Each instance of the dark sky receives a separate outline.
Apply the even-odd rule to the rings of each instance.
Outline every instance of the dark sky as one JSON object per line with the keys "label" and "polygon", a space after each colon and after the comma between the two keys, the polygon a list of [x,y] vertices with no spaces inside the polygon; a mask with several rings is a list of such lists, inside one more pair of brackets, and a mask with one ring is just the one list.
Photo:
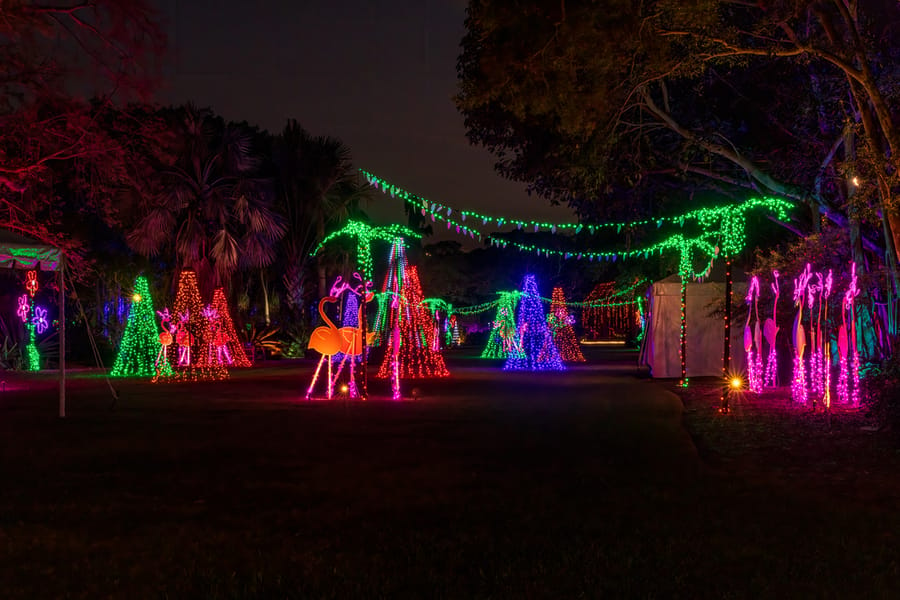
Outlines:
{"label": "dark sky", "polygon": [[[493,171],[493,158],[486,150],[468,145],[462,119],[451,101],[456,89],[456,61],[464,28],[466,2],[462,0],[262,0],[258,2],[231,0],[157,0],[168,23],[170,53],[167,88],[160,93],[160,101],[177,104],[190,100],[201,106],[209,106],[228,120],[246,120],[274,132],[280,131],[288,118],[295,118],[312,134],[337,136],[351,148],[355,164],[413,192],[449,206],[523,218],[572,222],[571,211],[525,194],[524,186],[503,179]],[[379,194],[369,213],[381,223],[401,218],[399,201]]]}

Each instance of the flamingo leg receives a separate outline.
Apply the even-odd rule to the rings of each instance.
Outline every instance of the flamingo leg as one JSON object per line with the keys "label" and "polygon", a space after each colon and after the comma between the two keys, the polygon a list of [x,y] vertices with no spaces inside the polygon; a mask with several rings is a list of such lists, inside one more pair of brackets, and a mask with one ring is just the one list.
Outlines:
{"label": "flamingo leg", "polygon": [[319,362],[305,397],[305,399],[309,400],[313,391],[314,387],[319,375],[322,365],[322,364],[325,359],[325,355],[322,355]]}

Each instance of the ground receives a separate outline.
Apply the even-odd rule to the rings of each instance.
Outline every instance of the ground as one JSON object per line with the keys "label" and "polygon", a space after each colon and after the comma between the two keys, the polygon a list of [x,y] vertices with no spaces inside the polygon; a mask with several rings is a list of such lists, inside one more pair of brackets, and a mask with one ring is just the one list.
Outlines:
{"label": "ground", "polygon": [[69,419],[57,419],[54,382],[46,376],[9,379],[0,397],[0,574],[4,598],[319,598],[836,597],[896,597],[900,587],[897,551],[897,454],[881,434],[859,430],[856,414],[835,416],[828,430],[823,417],[787,406],[771,411],[747,397],[733,400],[731,415],[718,415],[715,399],[700,382],[682,401],[669,386],[641,377],[632,354],[601,354],[564,374],[511,373],[462,353],[450,357],[451,379],[404,385],[417,399],[391,403],[384,382],[374,383],[370,402],[303,402],[300,398],[313,366],[309,361],[275,363],[236,373],[226,382],[164,384],[114,381],[119,397],[113,408],[105,379],[86,373],[75,374],[69,390]]}

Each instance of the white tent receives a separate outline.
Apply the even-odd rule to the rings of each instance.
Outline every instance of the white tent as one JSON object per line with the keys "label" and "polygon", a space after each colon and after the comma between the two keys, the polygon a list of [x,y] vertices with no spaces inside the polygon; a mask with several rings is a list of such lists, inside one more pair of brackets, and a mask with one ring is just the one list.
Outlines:
{"label": "white tent", "polygon": [[[722,311],[724,304],[725,284],[723,276],[721,281],[688,282],[686,293],[686,377],[722,376],[724,346],[724,322]],[[680,346],[681,306],[681,283],[678,275],[673,275],[653,284],[651,288],[647,326],[640,354],[640,365],[649,367],[654,378],[681,378]],[[734,318],[734,314],[741,312],[748,287],[746,280],[733,283],[731,342],[731,371],[742,372],[746,364],[743,342],[744,321]],[[745,279],[742,273],[740,279]]]}
{"label": "white tent", "polygon": [[0,229],[0,267],[24,269],[32,269],[39,268],[45,271],[57,271],[59,278],[59,324],[59,416],[64,418],[66,414],[65,397],[65,328],[64,257],[60,249],[50,244],[46,244],[7,230]]}

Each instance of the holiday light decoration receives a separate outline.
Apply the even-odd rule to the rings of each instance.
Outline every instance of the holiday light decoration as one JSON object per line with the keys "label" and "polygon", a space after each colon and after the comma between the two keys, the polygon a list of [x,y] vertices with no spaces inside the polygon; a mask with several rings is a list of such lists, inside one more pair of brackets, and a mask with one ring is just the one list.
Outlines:
{"label": "holiday light decoration", "polygon": [[830,409],[831,403],[831,392],[830,388],[831,380],[831,358],[830,343],[827,330],[828,324],[828,301],[833,289],[833,273],[830,268],[823,286],[822,295],[822,304],[824,304],[824,316],[820,321],[821,325],[818,334],[818,338],[820,347],[823,382],[822,386],[824,391],[823,398],[823,403],[826,409]]}
{"label": "holiday light decoration", "polygon": [[490,336],[480,358],[491,359],[505,359],[513,356],[524,358],[524,353],[522,348],[515,316],[520,294],[517,290],[513,292],[498,292],[500,297],[497,303],[497,311],[493,322]]}
{"label": "holiday light decoration", "polygon": [[591,340],[614,339],[625,339],[636,326],[641,331],[641,305],[640,298],[634,299],[634,292],[638,286],[647,280],[643,279],[623,290],[617,290],[616,282],[603,282],[597,284],[580,305],[583,307],[582,318],[582,325],[586,338]]}
{"label": "holiday light decoration", "polygon": [[802,316],[807,287],[811,278],[811,266],[807,264],[805,269],[794,281],[794,289],[793,298],[798,310],[795,316],[793,328],[794,356],[794,364],[792,384],[792,400],[798,403],[805,404],[807,400],[807,379],[804,355],[806,344],[805,330],[802,323]]}
{"label": "holiday light decoration", "polygon": [[766,320],[764,324],[764,335],[769,347],[764,378],[764,387],[775,387],[777,384],[777,357],[776,342],[779,329],[777,325],[777,308],[780,291],[778,280],[780,274],[777,270],[773,270],[773,276],[774,282],[771,286],[774,296],[772,317]]}
{"label": "holiday light decoration", "polygon": [[36,371],[40,370],[40,355],[36,341],[36,325],[34,319],[34,303],[33,299],[38,289],[37,271],[26,271],[26,280],[25,287],[28,294],[19,297],[17,313],[24,322],[27,338],[27,340],[23,349],[24,364],[26,371]]}
{"label": "holiday light decoration", "polygon": [[26,282],[25,286],[31,298],[33,298],[38,289],[39,286],[37,278],[37,271],[26,271]]}
{"label": "holiday light decoration", "polygon": [[518,331],[524,356],[510,356],[503,366],[503,370],[532,370],[536,371],[553,370],[566,370],[547,324],[542,303],[539,296],[537,282],[535,276],[530,274],[525,276],[517,317]]}
{"label": "holiday light decoration", "polygon": [[[428,309],[423,303],[424,298],[416,267],[408,265],[405,270],[405,278],[399,291],[399,302],[392,308],[390,329],[392,333],[387,346],[385,359],[380,368],[377,377],[388,378],[394,369],[398,370],[400,378],[413,379],[450,376],[441,353],[433,351],[434,331]],[[396,336],[395,329],[399,327],[400,332],[399,351],[395,352]]]}
{"label": "holiday light decoration", "polygon": [[135,280],[134,291],[125,329],[113,367],[110,373],[110,377],[146,377],[167,376],[171,374],[171,368],[165,354],[158,363],[160,345],[152,299],[146,277],[140,276]]}
{"label": "holiday light decoration", "polygon": [[342,236],[348,236],[356,239],[357,245],[357,265],[362,274],[365,281],[371,281],[373,277],[373,262],[371,254],[371,242],[378,239],[393,242],[396,238],[409,237],[420,239],[421,235],[403,226],[395,224],[384,227],[374,227],[360,221],[351,220],[341,229],[331,233],[324,238],[310,255],[316,256],[321,249],[335,238]]}
{"label": "holiday light decoration", "polygon": [[574,318],[569,314],[564,293],[562,287],[554,287],[552,294],[552,303],[547,319],[548,325],[551,332],[553,341],[556,346],[563,361],[570,362],[585,362],[585,358],[579,347],[573,328]]}
{"label": "holiday light decoration", "polygon": [[194,360],[202,356],[207,344],[205,336],[205,324],[201,315],[203,304],[200,296],[196,274],[193,270],[188,269],[181,271],[172,312],[178,318],[179,326],[175,341],[178,354],[177,369],[180,375],[185,378],[195,378],[192,369]]}
{"label": "holiday light decoration", "polygon": [[[371,282],[361,283],[354,288],[348,288],[350,295],[354,298],[361,297],[365,299],[355,302],[358,306],[356,320],[357,325],[344,326],[339,329],[342,341],[340,351],[342,358],[333,379],[333,385],[337,384],[341,376],[344,366],[349,364],[348,380],[340,387],[348,397],[366,399],[366,394],[361,391],[355,376],[355,366],[357,359],[362,357],[364,345],[362,325],[365,305],[374,298],[374,293],[370,290]],[[370,344],[375,334],[367,332],[366,346]]]}
{"label": "holiday light decoration", "polygon": [[41,307],[35,307],[34,311],[34,315],[31,322],[35,329],[37,334],[41,335],[45,332],[49,325],[47,317],[47,310]]}
{"label": "holiday light decoration", "polygon": [[[851,277],[850,282],[842,300],[842,323],[838,334],[839,364],[839,378],[837,388],[837,393],[839,401],[846,404],[856,405],[858,401],[859,387],[859,357],[857,345],[855,303],[855,298],[860,294],[856,272],[856,265],[854,261],[851,265]],[[848,316],[850,325],[848,329]]]}
{"label": "holiday light decoration", "polygon": [[310,399],[316,384],[319,378],[323,363],[327,363],[327,378],[326,397],[330,400],[333,396],[332,362],[330,358],[339,352],[342,346],[342,337],[339,330],[325,312],[325,305],[336,303],[338,299],[332,296],[326,296],[320,300],[318,308],[320,317],[327,325],[318,327],[311,333],[307,348],[316,350],[321,356],[306,394],[306,400]]}
{"label": "holiday light decoration", "polygon": [[453,346],[459,346],[460,342],[460,334],[458,324],[458,320],[456,314],[450,314],[448,321],[447,333],[449,340],[448,345]]}
{"label": "holiday light decoration", "polygon": [[[758,306],[759,290],[760,284],[757,276],[752,276],[746,299],[748,313],[744,331],[744,346],[748,369],[748,389],[755,394],[761,392],[763,384],[761,337],[761,330],[759,322]],[[751,328],[751,319],[755,314],[755,326]]]}
{"label": "holiday light decoration", "polygon": [[217,348],[222,347],[221,352],[228,355],[232,360],[228,363],[232,366],[244,368],[252,366],[246,355],[243,344],[237,334],[230,312],[224,288],[218,287],[214,291],[211,305],[219,316],[219,324],[216,342]]}
{"label": "holiday light decoration", "polygon": [[27,322],[29,314],[31,309],[28,295],[24,294],[18,298],[18,303],[17,314],[23,322]]}
{"label": "holiday light decoration", "polygon": [[[341,290],[346,292],[344,302],[344,306],[342,322],[342,327],[359,327],[358,319],[359,305],[356,294],[351,291]],[[334,362],[341,362],[344,358],[344,352],[338,352],[330,358]],[[340,299],[340,292],[336,293],[333,287],[330,295]]]}
{"label": "holiday light decoration", "polygon": [[[482,226],[513,226],[522,230],[547,230],[551,232],[572,232],[579,233],[585,229],[592,234],[599,230],[613,228],[617,231],[650,225],[660,227],[664,224],[675,224],[682,226],[687,221],[699,221],[705,228],[710,224],[727,220],[725,233],[727,238],[725,250],[729,254],[732,242],[742,248],[744,243],[740,236],[744,226],[745,215],[750,209],[763,208],[773,213],[778,220],[786,221],[788,211],[793,207],[788,201],[774,198],[751,198],[741,204],[691,210],[685,214],[663,217],[652,217],[626,222],[607,222],[596,224],[564,223],[554,223],[485,215],[472,211],[455,209],[414,194],[368,171],[360,169],[370,184],[393,197],[399,197],[419,210],[424,215],[429,215],[433,221],[441,220],[456,228],[457,232],[479,240],[482,236],[481,232],[464,222],[468,220],[481,221]],[[460,215],[460,222],[450,217],[455,214]]]}
{"label": "holiday light decoration", "polygon": [[158,339],[160,345],[160,349],[154,362],[154,367],[156,371],[156,380],[161,375],[160,362],[167,359],[168,348],[173,344],[178,330],[178,324],[172,322],[172,318],[166,306],[162,311],[157,311],[157,314],[160,318],[162,330],[159,334]]}
{"label": "holiday light decoration", "polygon": [[386,349],[384,360],[379,371],[390,377],[392,384],[392,399],[397,400],[401,399],[400,374],[401,322],[403,315],[401,308],[401,294],[406,276],[407,262],[403,241],[398,237],[391,245],[387,271],[382,289],[382,297],[390,301],[386,303],[379,302],[379,312],[376,318],[376,328],[384,337]]}

